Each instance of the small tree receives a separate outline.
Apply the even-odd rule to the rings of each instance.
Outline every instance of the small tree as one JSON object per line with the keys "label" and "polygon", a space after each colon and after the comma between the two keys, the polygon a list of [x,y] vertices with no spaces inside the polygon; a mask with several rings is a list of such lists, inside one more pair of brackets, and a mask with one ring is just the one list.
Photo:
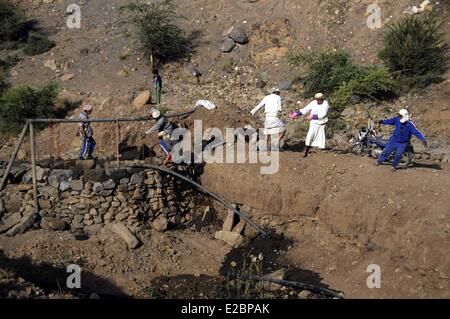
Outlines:
{"label": "small tree", "polygon": [[[62,115],[56,105],[56,99],[58,92],[58,86],[55,84],[49,84],[39,88],[27,86],[19,86],[7,89],[0,98],[0,131],[7,133],[15,133],[19,131],[27,119],[36,117],[49,118],[57,117]],[[37,126],[40,128],[43,126]]]}
{"label": "small tree", "polygon": [[26,37],[26,30],[25,15],[23,11],[20,7],[9,2],[5,0],[0,0],[0,43],[12,41],[16,41],[20,38]]}
{"label": "small tree", "polygon": [[178,20],[183,17],[177,13],[177,7],[174,0],[162,0],[162,1],[146,4],[141,4],[135,3],[122,6],[119,10],[128,14],[128,20],[137,27],[138,37],[146,54],[150,59],[151,68],[153,69],[155,56],[164,61],[179,59],[187,55],[190,50],[190,40],[185,34],[175,23]]}
{"label": "small tree", "polygon": [[361,72],[360,68],[352,63],[351,57],[347,52],[340,50],[342,51],[330,52],[324,52],[313,54],[293,53],[288,56],[288,63],[293,68],[305,64],[307,65],[306,75],[302,78],[305,84],[303,93],[304,97],[309,98],[319,91],[327,95],[331,94],[335,90],[343,83],[347,82],[354,78],[359,76]]}
{"label": "small tree", "polygon": [[423,17],[411,16],[404,18],[397,22],[390,25],[384,36],[384,47],[379,55],[389,69],[396,74],[397,78],[406,90],[425,87],[430,84],[439,82],[443,80],[443,76],[447,69],[449,58],[448,54],[449,50],[448,44],[444,41],[444,34],[439,31],[440,25],[436,19],[428,15]]}

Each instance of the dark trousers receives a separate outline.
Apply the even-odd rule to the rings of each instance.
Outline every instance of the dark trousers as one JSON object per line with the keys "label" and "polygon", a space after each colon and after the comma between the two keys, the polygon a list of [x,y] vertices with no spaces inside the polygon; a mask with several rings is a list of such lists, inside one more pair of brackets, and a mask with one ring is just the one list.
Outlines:
{"label": "dark trousers", "polygon": [[87,155],[90,157],[91,157],[96,145],[96,143],[93,137],[85,137],[83,140],[79,158],[82,159]]}

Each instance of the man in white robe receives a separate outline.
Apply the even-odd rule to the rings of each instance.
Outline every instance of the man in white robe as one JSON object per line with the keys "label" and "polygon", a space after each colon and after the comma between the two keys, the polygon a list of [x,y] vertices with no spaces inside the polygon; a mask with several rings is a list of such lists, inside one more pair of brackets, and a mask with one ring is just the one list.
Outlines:
{"label": "man in white robe", "polygon": [[304,157],[307,157],[311,147],[317,147],[324,150],[326,139],[325,132],[325,128],[328,121],[328,117],[327,116],[329,108],[329,103],[325,99],[323,93],[317,93],[315,96],[315,100],[311,102],[304,108],[299,111],[291,113],[291,119],[294,119],[300,116],[310,114],[307,118],[310,122],[310,126],[305,142],[306,147],[305,150]]}
{"label": "man in white robe", "polygon": [[268,95],[250,112],[253,116],[264,106],[265,118],[265,124],[264,133],[266,136],[267,145],[269,145],[269,137],[272,136],[272,143],[274,147],[270,150],[276,151],[280,149],[281,142],[284,137],[286,129],[283,121],[279,119],[278,114],[281,110],[282,100],[281,101],[280,90],[277,88],[273,88],[270,95]]}

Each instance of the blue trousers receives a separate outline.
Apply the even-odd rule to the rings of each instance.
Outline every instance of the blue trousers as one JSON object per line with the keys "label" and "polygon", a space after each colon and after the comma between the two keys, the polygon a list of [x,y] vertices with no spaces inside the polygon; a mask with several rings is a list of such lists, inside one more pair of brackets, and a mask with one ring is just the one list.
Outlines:
{"label": "blue trousers", "polygon": [[96,144],[95,139],[94,141],[93,137],[87,137],[83,139],[82,146],[80,153],[80,157],[78,158],[82,159],[87,155],[92,156],[92,154],[95,148]]}
{"label": "blue trousers", "polygon": [[165,153],[167,155],[169,155],[171,151],[171,147],[164,139],[160,139],[159,143],[162,149]]}
{"label": "blue trousers", "polygon": [[408,143],[400,143],[391,138],[382,153],[379,159],[378,160],[379,163],[382,163],[387,160],[391,153],[394,151],[396,152],[393,163],[393,167],[397,167],[403,154],[405,153]]}

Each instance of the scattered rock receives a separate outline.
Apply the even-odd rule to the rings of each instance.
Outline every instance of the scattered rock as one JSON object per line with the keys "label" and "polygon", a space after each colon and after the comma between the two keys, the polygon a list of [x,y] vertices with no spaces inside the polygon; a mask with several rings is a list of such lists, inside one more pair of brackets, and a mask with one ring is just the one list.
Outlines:
{"label": "scattered rock", "polygon": [[66,74],[60,77],[61,82],[62,81],[65,82],[70,80],[74,78],[74,74]]}
{"label": "scattered rock", "polygon": [[[283,268],[272,273],[263,276],[264,279],[275,280],[284,280],[286,275],[286,272]],[[274,283],[270,282],[269,289],[272,290],[272,291],[281,289],[284,286]]]}
{"label": "scattered rock", "polygon": [[85,233],[89,235],[89,236],[96,235],[100,233],[103,227],[102,225],[96,224],[94,225],[92,225],[84,227],[84,229]]}
{"label": "scattered rock", "polygon": [[248,43],[248,36],[246,31],[244,27],[242,26],[234,26],[230,29],[229,29],[226,35],[237,43],[243,45]]}
{"label": "scattered rock", "polygon": [[17,224],[7,231],[6,235],[11,237],[16,235],[18,234],[22,234],[32,226],[36,218],[36,214],[32,212],[32,214],[23,217],[18,224]]}
{"label": "scattered rock", "polygon": [[302,291],[298,293],[298,297],[302,299],[308,299],[312,296],[312,292],[306,290],[302,290]]}
{"label": "scattered rock", "polygon": [[236,46],[236,42],[232,39],[231,38],[227,38],[223,40],[222,40],[220,44],[219,43],[219,48],[222,52],[227,53],[231,52],[234,48]]}
{"label": "scattered rock", "polygon": [[226,219],[225,220],[222,229],[224,231],[231,232],[233,228],[234,224],[235,216],[234,212],[230,210],[228,210]]}
{"label": "scattered rock", "polygon": [[246,221],[244,219],[240,219],[239,223],[234,227],[232,231],[236,233],[241,234],[246,226]]}
{"label": "scattered rock", "polygon": [[51,69],[52,71],[56,71],[57,70],[57,66],[56,65],[55,60],[47,60],[44,62],[44,66]]}
{"label": "scattered rock", "polygon": [[244,241],[244,237],[239,234],[235,233],[236,232],[224,231],[223,230],[215,233],[215,238],[223,241],[229,245],[230,246],[235,247],[240,245]]}
{"label": "scattered rock", "polygon": [[62,231],[67,229],[68,227],[67,223],[61,220],[62,219],[47,217],[43,217],[41,220],[40,225],[43,229],[53,231]]}
{"label": "scattered rock", "polygon": [[139,239],[131,232],[129,228],[124,225],[120,223],[116,223],[111,225],[111,230],[122,238],[131,249],[134,249],[138,247],[140,243]]}
{"label": "scattered rock", "polygon": [[151,99],[151,94],[149,90],[147,90],[145,91],[140,93],[133,101],[133,106],[137,108],[141,108],[147,104]]}
{"label": "scattered rock", "polygon": [[154,229],[159,232],[163,232],[167,230],[168,226],[168,222],[167,218],[163,217],[158,217],[152,224]]}
{"label": "scattered rock", "polygon": [[256,88],[257,88],[261,89],[264,88],[267,83],[265,81],[261,79],[257,79],[255,84]]}
{"label": "scattered rock", "polygon": [[5,232],[7,231],[19,223],[21,219],[19,214],[15,214],[13,215],[12,215],[5,220],[3,225],[0,224],[0,234]]}
{"label": "scattered rock", "polygon": [[278,88],[281,90],[290,90],[292,86],[290,81],[285,80],[278,82]]}

